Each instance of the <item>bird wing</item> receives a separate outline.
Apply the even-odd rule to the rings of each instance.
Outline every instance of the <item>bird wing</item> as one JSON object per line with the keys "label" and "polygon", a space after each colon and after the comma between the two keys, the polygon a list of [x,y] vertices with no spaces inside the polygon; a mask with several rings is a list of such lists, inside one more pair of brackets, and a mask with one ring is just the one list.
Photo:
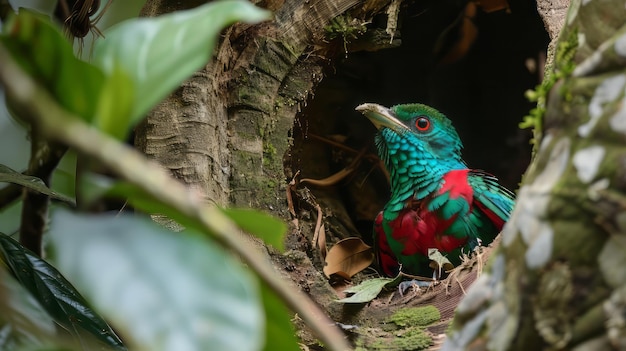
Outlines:
{"label": "bird wing", "polygon": [[468,182],[474,190],[474,204],[493,222],[496,227],[500,230],[508,219],[514,207],[515,195],[510,191],[498,183],[497,178],[491,174],[478,170],[472,170],[468,172]]}
{"label": "bird wing", "polygon": [[414,199],[404,204],[405,208],[399,211],[388,210],[377,215],[374,227],[374,242],[380,267],[386,276],[395,276],[399,268],[399,260],[402,264],[403,270],[416,271],[423,265],[429,248],[436,248],[445,255],[466,247],[468,252],[481,243],[490,243],[499,232],[509,217],[514,204],[514,194],[499,184],[495,177],[482,171],[463,169],[448,172],[444,176],[438,190],[430,196],[420,201]]}
{"label": "bird wing", "polygon": [[436,214],[449,226],[445,229],[445,233],[460,238],[466,235],[472,238],[480,237],[484,239],[485,222],[487,218],[499,232],[509,217],[514,204],[514,194],[498,183],[497,177],[479,170],[460,169],[451,171],[445,174],[439,190],[428,200],[428,211]]}
{"label": "bird wing", "polygon": [[439,189],[435,194],[426,200],[428,213],[436,214],[439,219],[442,227],[436,231],[443,231],[458,238],[465,236],[472,231],[471,223],[467,220],[472,209],[473,195],[474,191],[468,180],[469,169],[452,170],[445,174]]}

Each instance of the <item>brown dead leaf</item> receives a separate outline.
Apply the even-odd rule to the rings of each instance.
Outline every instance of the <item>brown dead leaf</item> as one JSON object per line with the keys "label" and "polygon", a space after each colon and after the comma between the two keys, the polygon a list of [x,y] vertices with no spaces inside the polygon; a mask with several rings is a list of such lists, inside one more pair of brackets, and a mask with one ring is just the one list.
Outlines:
{"label": "brown dead leaf", "polygon": [[337,242],[328,252],[325,260],[326,264],[323,270],[324,274],[329,277],[334,274],[338,274],[344,277],[350,278],[370,265],[374,259],[374,253],[372,248],[357,237],[350,237]]}

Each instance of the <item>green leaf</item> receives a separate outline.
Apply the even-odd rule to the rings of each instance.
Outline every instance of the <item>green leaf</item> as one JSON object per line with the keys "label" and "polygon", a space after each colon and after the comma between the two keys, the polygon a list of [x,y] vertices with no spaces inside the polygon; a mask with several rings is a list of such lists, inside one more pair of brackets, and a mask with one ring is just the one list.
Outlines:
{"label": "green leaf", "polygon": [[143,18],[125,21],[105,31],[105,38],[96,43],[93,60],[94,64],[110,74],[118,68],[129,74],[135,88],[134,103],[131,115],[126,124],[134,125],[142,119],[146,113],[191,75],[209,61],[219,33],[225,26],[238,20],[253,23],[270,18],[268,12],[257,7],[246,1],[226,0],[213,2],[188,10],[175,12],[152,18]]}
{"label": "green leaf", "polygon": [[92,121],[98,104],[100,91],[105,77],[100,69],[78,59],[74,56],[72,46],[59,30],[50,22],[49,18],[40,14],[21,8],[18,15],[10,17],[4,26],[0,41],[28,73],[47,89],[50,94],[66,109],[88,121]]}
{"label": "green leaf", "polygon": [[59,200],[67,203],[73,206],[75,205],[74,199],[62,194],[56,192],[47,187],[43,181],[37,177],[24,175],[15,171],[4,165],[0,164],[0,182],[5,182],[17,184]]}
{"label": "green leaf", "polygon": [[0,253],[0,296],[3,296],[0,300],[0,327],[0,350],[7,350],[13,349],[18,345],[34,345],[39,344],[44,340],[49,340],[55,337],[56,331],[53,319],[48,315],[36,299],[27,291],[12,277],[7,273],[6,268],[2,265],[3,259]]}
{"label": "green leaf", "polygon": [[344,293],[350,293],[354,295],[338,300],[336,302],[345,303],[364,303],[369,302],[376,298],[382,290],[385,287],[389,284],[394,282],[396,279],[386,278],[376,278],[372,279],[366,280],[357,285],[346,289],[345,288]]}
{"label": "green leaf", "polygon": [[58,254],[58,266],[89,298],[91,302],[127,336],[133,349],[157,351],[162,350],[258,350],[262,341],[263,317],[258,290],[254,280],[233,257],[199,234],[187,235],[168,231],[145,218],[127,216],[101,215],[78,216],[62,209],[53,214],[50,235]]}
{"label": "green leaf", "polygon": [[125,139],[130,130],[128,127],[128,120],[133,107],[135,97],[134,84],[128,74],[119,67],[115,66],[104,83],[93,123],[98,129],[120,140]]}
{"label": "green leaf", "polygon": [[0,233],[0,251],[5,262],[13,275],[39,302],[55,321],[61,325],[73,335],[82,340],[84,336],[89,334],[102,343],[118,350],[126,350],[121,341],[105,321],[92,310],[80,294],[56,269],[9,237]]}
{"label": "green leaf", "polygon": [[284,239],[287,229],[286,224],[282,221],[265,213],[252,209],[228,208],[222,208],[223,213],[225,214],[243,230],[258,237],[263,240],[266,244],[270,244],[281,252],[284,252]]}
{"label": "green leaf", "polygon": [[296,351],[300,350],[293,326],[290,320],[290,314],[282,300],[266,285],[262,283],[261,290],[266,320],[265,346],[264,350],[268,351],[281,350],[291,350]]}

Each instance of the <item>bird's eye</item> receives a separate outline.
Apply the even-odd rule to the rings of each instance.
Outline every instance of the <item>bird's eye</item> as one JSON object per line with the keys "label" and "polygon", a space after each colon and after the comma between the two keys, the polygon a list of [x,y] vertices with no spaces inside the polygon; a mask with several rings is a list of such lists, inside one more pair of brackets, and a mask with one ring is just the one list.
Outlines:
{"label": "bird's eye", "polygon": [[415,122],[415,125],[418,131],[427,131],[430,127],[431,124],[429,119],[427,117],[421,116],[422,117],[418,117]]}

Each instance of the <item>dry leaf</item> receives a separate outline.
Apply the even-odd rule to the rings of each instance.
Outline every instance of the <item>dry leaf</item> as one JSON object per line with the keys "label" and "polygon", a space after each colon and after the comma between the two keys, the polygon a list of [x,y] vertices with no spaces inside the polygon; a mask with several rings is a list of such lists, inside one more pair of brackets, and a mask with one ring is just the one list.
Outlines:
{"label": "dry leaf", "polygon": [[347,294],[351,294],[351,296],[338,300],[336,302],[345,303],[363,303],[370,302],[379,295],[383,288],[394,282],[394,279],[390,278],[376,278],[372,279],[366,280],[357,285],[349,288],[343,291]]}
{"label": "dry leaf", "polygon": [[325,260],[326,264],[323,270],[324,274],[329,277],[334,274],[339,274],[344,277],[351,277],[369,266],[374,261],[374,253],[372,248],[357,237],[350,237],[337,242],[328,252]]}

